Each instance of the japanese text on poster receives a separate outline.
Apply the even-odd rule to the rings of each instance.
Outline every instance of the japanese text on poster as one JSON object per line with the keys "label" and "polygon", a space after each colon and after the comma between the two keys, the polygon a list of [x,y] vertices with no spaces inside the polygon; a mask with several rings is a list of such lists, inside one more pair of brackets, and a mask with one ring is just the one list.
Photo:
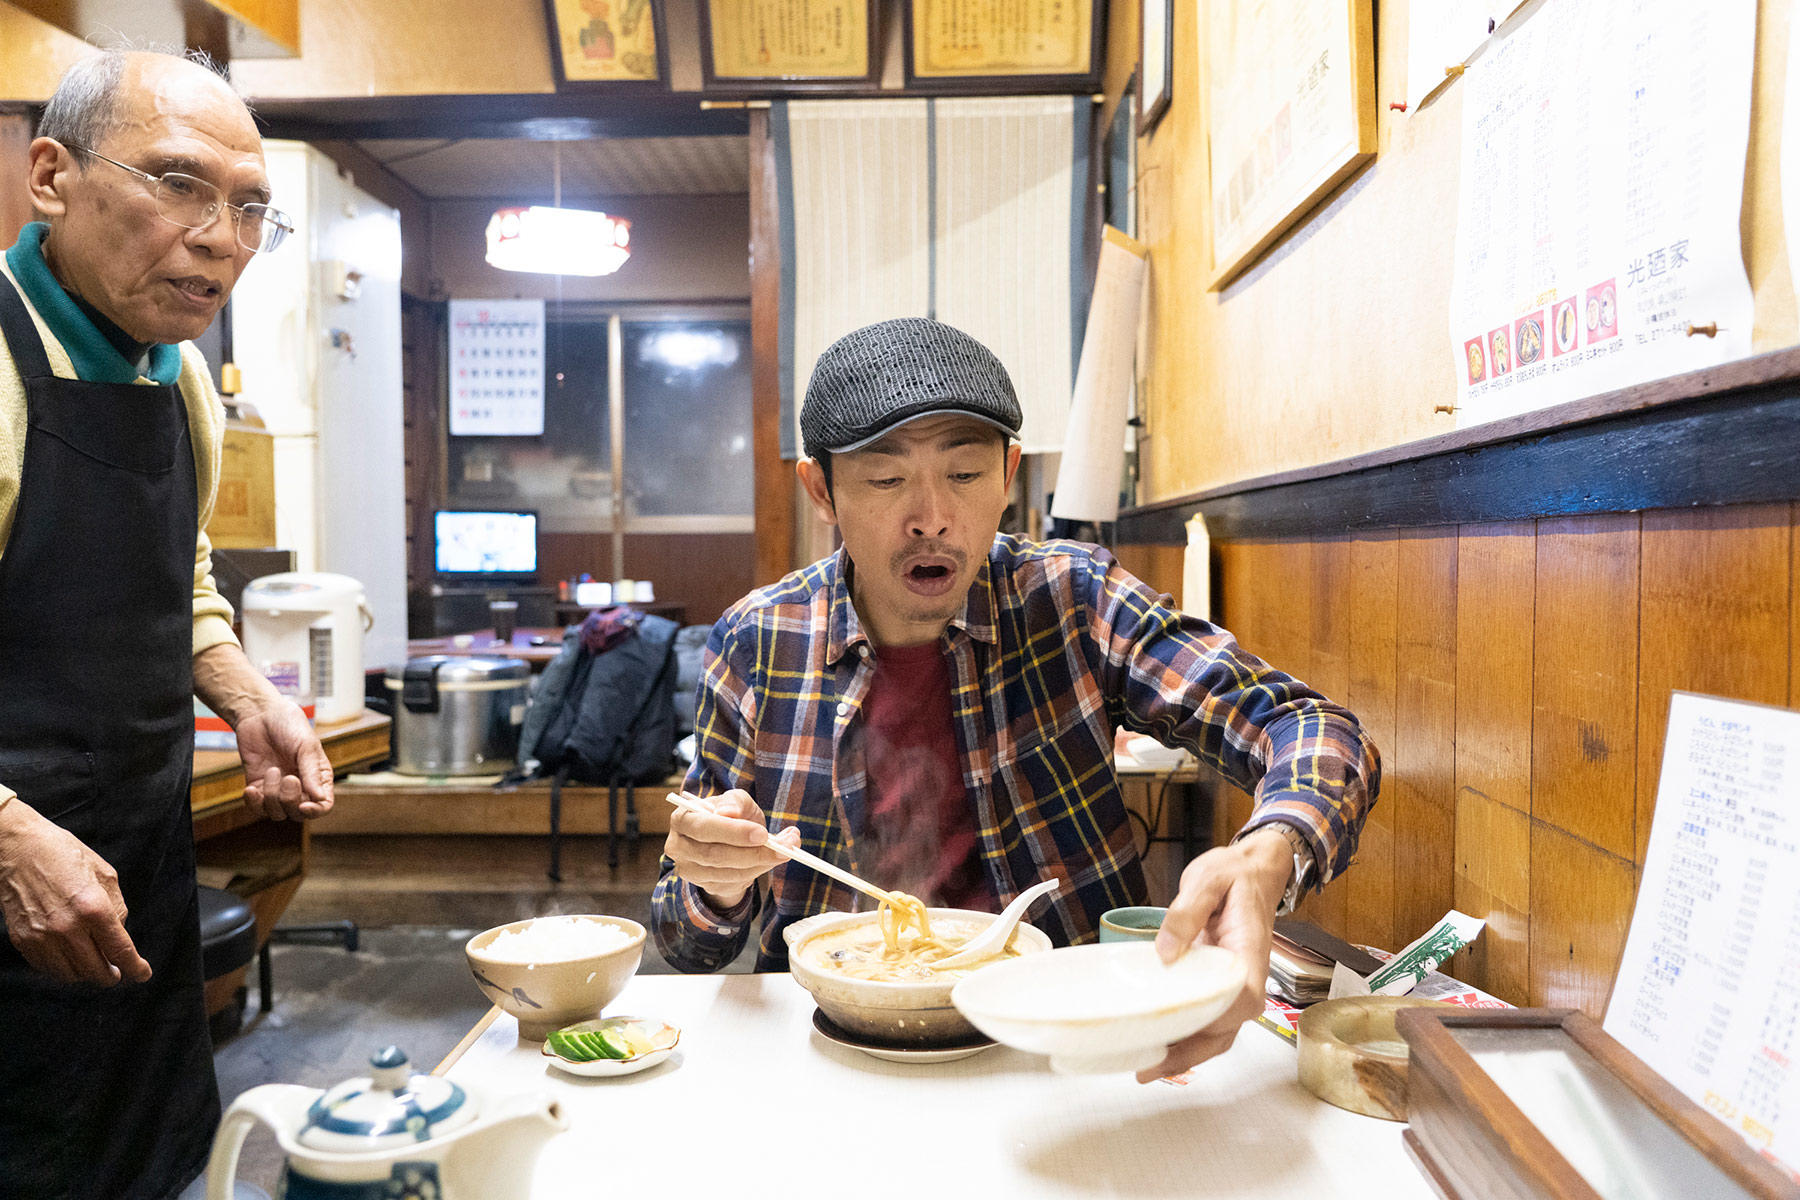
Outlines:
{"label": "japanese text on poster", "polygon": [[1699,7],[1680,0],[1629,0],[1601,5],[1538,3],[1490,40],[1464,75],[1463,150],[1451,322],[1459,426],[1475,424],[1743,357],[1751,353],[1753,300],[1742,262],[1739,228],[1755,42],[1755,5],[1744,0]]}
{"label": "japanese text on poster", "polygon": [[543,434],[545,309],[542,300],[454,300],[450,302],[449,363],[450,434],[454,436],[533,436]]}
{"label": "japanese text on poster", "polygon": [[1757,1150],[1792,1172],[1800,1162],[1800,1073],[1794,1066],[1800,1011],[1800,817],[1793,800],[1800,792],[1800,713],[1677,692],[1672,700],[1655,813],[1635,911],[1604,1028],[1663,1077],[1744,1137]]}

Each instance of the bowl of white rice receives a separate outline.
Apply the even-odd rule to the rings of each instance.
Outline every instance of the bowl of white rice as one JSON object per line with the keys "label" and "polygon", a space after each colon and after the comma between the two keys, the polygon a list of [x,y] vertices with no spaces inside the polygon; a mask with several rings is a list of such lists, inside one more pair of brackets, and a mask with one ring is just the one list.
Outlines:
{"label": "bowl of white rice", "polygon": [[604,915],[565,915],[533,918],[502,925],[473,936],[464,948],[475,981],[489,1000],[518,1020],[521,1040],[542,1041],[550,1032],[571,1024],[600,1016],[605,1005],[617,997],[639,966],[646,938],[644,926],[626,918]]}

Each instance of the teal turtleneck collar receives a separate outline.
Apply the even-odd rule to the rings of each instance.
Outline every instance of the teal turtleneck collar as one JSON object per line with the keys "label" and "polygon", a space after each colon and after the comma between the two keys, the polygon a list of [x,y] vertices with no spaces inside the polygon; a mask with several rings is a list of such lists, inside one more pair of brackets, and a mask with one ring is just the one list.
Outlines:
{"label": "teal turtleneck collar", "polygon": [[[68,354],[78,378],[89,382],[134,383],[141,373],[53,276],[42,254],[42,241],[50,226],[35,221],[24,226],[15,244],[6,253],[7,263],[29,301],[49,327],[50,332]],[[179,378],[183,362],[177,345],[151,344],[146,365],[141,374],[159,384],[174,384]]]}

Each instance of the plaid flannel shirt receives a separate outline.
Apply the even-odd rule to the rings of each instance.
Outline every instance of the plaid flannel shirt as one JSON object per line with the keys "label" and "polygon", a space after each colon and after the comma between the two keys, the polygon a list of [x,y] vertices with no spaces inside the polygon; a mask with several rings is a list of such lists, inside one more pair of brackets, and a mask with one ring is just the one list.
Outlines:
{"label": "plaid flannel shirt", "polygon": [[[1228,632],[1182,613],[1119,566],[1105,549],[1072,542],[1035,543],[999,535],[958,616],[945,629],[953,726],[988,880],[1002,904],[1042,878],[1064,882],[1043,925],[1057,945],[1093,940],[1103,911],[1146,901],[1146,884],[1113,762],[1113,734],[1120,725],[1187,749],[1257,798],[1244,832],[1278,820],[1297,828],[1314,850],[1319,887],[1346,868],[1379,785],[1379,754],[1350,713],[1243,650]],[[741,787],[764,809],[771,831],[795,824],[805,849],[856,871],[868,790],[862,716],[876,654],[853,608],[846,556],[841,551],[737,602],[715,625],[707,646],[696,720],[697,755],[685,786],[701,797]],[[759,912],[764,914],[757,969],[786,969],[785,926],[812,914],[868,906],[860,893],[793,861],[778,866],[729,913],[716,911],[665,856],[652,901],[655,941],[681,970],[716,971],[739,954]]]}

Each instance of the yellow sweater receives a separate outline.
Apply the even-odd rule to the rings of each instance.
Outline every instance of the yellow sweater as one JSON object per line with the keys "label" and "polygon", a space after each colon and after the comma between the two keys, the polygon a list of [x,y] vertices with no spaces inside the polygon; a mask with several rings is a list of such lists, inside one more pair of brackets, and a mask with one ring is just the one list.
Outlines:
{"label": "yellow sweater", "polygon": [[[215,504],[225,422],[224,407],[215,392],[201,355],[192,344],[183,344],[179,389],[185,401],[196,470],[198,509],[192,595],[194,654],[221,643],[237,644],[231,627],[232,609],[216,589],[212,575],[210,541],[204,531]],[[0,556],[9,540],[20,488],[27,427],[25,390],[17,368],[0,342]],[[44,320],[27,298],[26,304],[44,342],[52,373],[63,378],[76,378],[67,353],[52,336]],[[14,287],[18,284],[4,258],[0,254],[0,271]],[[139,382],[151,386],[151,380],[140,378]]]}

